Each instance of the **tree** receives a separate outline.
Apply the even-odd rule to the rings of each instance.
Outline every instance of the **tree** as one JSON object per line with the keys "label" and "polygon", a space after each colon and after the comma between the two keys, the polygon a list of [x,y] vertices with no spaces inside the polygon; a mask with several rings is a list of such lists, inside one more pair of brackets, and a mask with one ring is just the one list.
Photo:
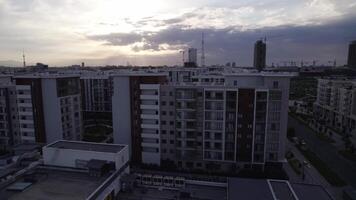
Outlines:
{"label": "tree", "polygon": [[290,137],[295,137],[295,129],[293,127],[289,127],[287,131],[287,137],[292,138]]}

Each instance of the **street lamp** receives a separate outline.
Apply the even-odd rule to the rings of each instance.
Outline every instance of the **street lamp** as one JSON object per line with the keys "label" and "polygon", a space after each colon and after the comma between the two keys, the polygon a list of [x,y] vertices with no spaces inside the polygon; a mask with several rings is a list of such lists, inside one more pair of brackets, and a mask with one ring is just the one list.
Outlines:
{"label": "street lamp", "polygon": [[303,182],[305,179],[305,167],[308,166],[309,163],[308,162],[304,160],[302,164],[302,178]]}

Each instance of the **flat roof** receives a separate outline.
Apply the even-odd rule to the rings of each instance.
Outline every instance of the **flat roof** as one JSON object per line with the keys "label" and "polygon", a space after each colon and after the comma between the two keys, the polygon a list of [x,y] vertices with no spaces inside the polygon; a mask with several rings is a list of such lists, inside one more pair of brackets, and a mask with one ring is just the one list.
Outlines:
{"label": "flat roof", "polygon": [[46,79],[69,78],[80,78],[80,75],[72,74],[47,74],[49,73],[43,74],[39,74],[33,73],[35,74],[31,74],[15,75],[14,78],[17,79]]}
{"label": "flat roof", "polygon": [[291,200],[301,199],[306,200],[334,200],[330,195],[322,186],[309,184],[297,183],[290,183],[284,180],[253,179],[239,178],[228,178],[228,199],[251,200],[258,200],[262,199],[267,200],[274,200],[274,196],[276,199]]}
{"label": "flat roof", "polygon": [[126,145],[116,144],[96,143],[87,142],[75,141],[66,141],[62,140],[48,145],[46,147],[56,148],[65,149],[79,150],[86,151],[92,151],[103,152],[116,153],[121,151],[125,146]]}
{"label": "flat roof", "polygon": [[333,200],[333,199],[326,191],[322,186],[316,185],[302,184],[297,183],[293,183],[291,184],[299,199],[312,200],[316,199],[321,200]]}
{"label": "flat roof", "polygon": [[[174,199],[195,200],[227,200],[226,188],[222,187],[207,186],[201,185],[190,184],[186,184],[185,189],[175,190],[177,189],[163,189],[144,187],[134,187],[132,192],[121,192],[117,195],[119,199],[137,199],[158,200],[170,200]],[[189,194],[188,197],[183,197],[179,198],[183,194]],[[231,199],[234,200],[236,199]]]}
{"label": "flat roof", "polygon": [[231,200],[235,199],[244,200],[274,200],[274,199],[268,185],[267,181],[262,179],[257,179],[237,178],[229,178],[228,181],[228,199]]}
{"label": "flat roof", "polygon": [[[62,200],[60,199],[72,200],[85,199],[99,187],[107,178],[111,174],[101,177],[93,177],[88,175],[90,174],[83,172],[67,171],[54,169],[40,168],[36,168],[31,174],[25,175],[20,179],[13,183],[3,188],[0,188],[0,197],[11,200],[36,200],[41,199]],[[26,183],[25,177],[37,180],[25,188],[17,187],[18,184],[22,184]],[[14,190],[16,188],[19,190]]]}

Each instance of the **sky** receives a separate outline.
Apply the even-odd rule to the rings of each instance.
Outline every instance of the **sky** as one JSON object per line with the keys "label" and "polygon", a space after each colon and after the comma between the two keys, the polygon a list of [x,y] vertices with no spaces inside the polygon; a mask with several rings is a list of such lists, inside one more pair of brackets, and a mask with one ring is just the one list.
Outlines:
{"label": "sky", "polygon": [[178,65],[182,64],[182,56],[181,51],[190,47],[197,48],[199,59],[201,51],[201,33],[205,33],[205,56],[207,65],[222,64],[229,62],[236,62],[238,66],[251,66],[253,62],[253,46],[256,40],[267,37],[267,65],[283,65],[286,61],[307,62],[311,63],[314,59],[319,64],[327,64],[336,59],[338,65],[345,65],[349,41],[356,40],[356,0],[350,0],[204,0],[79,0],[0,0],[0,65],[19,66],[22,62],[22,55],[24,50],[26,57],[26,62],[30,64],[41,62],[53,66],[74,65],[83,62],[87,65]]}

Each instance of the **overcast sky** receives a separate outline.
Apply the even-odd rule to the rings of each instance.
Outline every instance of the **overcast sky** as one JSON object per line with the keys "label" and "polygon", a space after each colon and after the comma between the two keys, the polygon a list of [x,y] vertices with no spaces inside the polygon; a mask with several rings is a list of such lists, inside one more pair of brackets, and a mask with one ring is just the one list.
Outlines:
{"label": "overcast sky", "polygon": [[315,60],[324,65],[329,61],[336,59],[338,64],[343,65],[346,61],[348,43],[352,40],[356,40],[356,0],[265,0],[261,1],[249,0],[115,0],[0,0],[0,64],[16,64],[22,61],[22,51],[25,51],[27,63],[43,62],[53,66],[78,64],[83,61],[88,65],[125,65],[129,63],[133,65],[174,65],[181,64],[182,57],[179,51],[191,47],[196,47],[200,55],[201,41],[201,33],[205,32],[206,54],[206,64],[222,64],[233,61],[242,66],[252,66],[254,41],[262,37],[267,37],[267,64],[289,61],[310,61]]}

